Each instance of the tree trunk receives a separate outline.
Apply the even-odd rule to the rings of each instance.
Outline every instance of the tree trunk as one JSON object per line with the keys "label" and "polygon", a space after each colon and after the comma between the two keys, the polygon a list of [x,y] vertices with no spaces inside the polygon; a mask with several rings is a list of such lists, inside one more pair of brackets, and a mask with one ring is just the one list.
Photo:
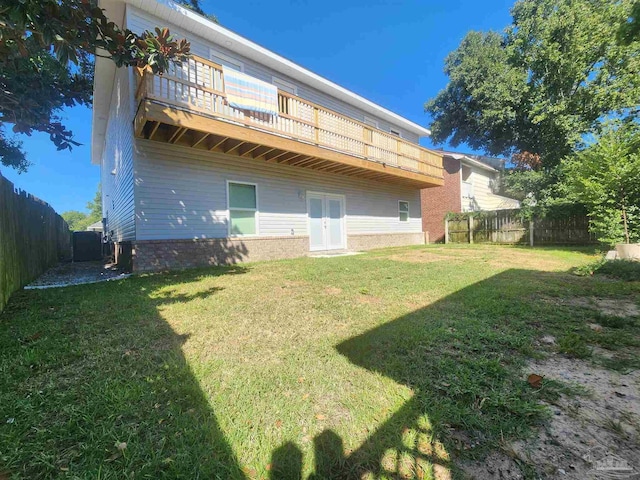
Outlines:
{"label": "tree trunk", "polygon": [[626,211],[626,207],[624,203],[622,205],[622,215],[624,230],[625,239],[625,243],[629,244],[630,243],[630,239],[628,229],[628,225]]}

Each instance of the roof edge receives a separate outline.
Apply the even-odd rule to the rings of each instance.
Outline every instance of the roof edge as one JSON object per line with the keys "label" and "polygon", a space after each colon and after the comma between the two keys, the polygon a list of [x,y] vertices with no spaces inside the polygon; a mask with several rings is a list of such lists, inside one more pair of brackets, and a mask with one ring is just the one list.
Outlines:
{"label": "roof edge", "polygon": [[[368,113],[376,115],[421,137],[431,136],[430,130],[347,89],[248,39],[170,0],[155,0],[157,7],[152,12],[144,7],[145,2],[140,0],[124,0],[124,2],[175,25],[175,19],[172,20],[172,14],[178,13],[182,15],[190,22],[207,27],[217,36],[225,37],[232,42],[237,42],[263,58],[267,58],[285,68],[298,74],[298,78],[289,73],[287,75],[321,91],[353,105]],[[214,43],[221,43],[219,39]]]}

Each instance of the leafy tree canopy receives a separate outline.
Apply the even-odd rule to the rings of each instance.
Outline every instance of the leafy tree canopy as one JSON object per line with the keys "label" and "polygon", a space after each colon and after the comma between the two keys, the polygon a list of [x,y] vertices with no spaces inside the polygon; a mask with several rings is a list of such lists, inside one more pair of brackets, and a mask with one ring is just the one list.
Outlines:
{"label": "leafy tree canopy", "polygon": [[[29,165],[20,142],[7,131],[7,126],[14,132],[29,135],[35,131],[47,133],[58,149],[69,149],[77,143],[61,121],[59,113],[63,108],[78,105],[90,105],[92,100],[93,68],[94,55],[104,56],[112,59],[118,67],[129,66],[149,66],[154,72],[163,72],[171,61],[180,61],[189,54],[189,43],[185,40],[175,41],[166,28],[137,35],[129,30],[120,28],[108,20],[96,0],[4,0],[0,6],[0,162],[23,172]],[[196,0],[182,0],[191,8],[203,14]]]}
{"label": "leafy tree canopy", "polygon": [[86,229],[89,225],[102,220],[102,201],[101,186],[99,185],[93,200],[87,203],[86,207],[89,212],[88,214],[84,212],[73,210],[64,212],[61,215],[65,220],[69,226],[70,230],[75,231],[81,231]]}
{"label": "leafy tree canopy", "polygon": [[433,117],[432,129],[434,142],[441,143],[448,141],[454,146],[464,143],[493,155],[511,156],[526,153],[539,157],[541,169],[556,166],[562,158],[582,146],[584,134],[599,131],[606,115],[637,117],[640,100],[640,39],[625,36],[629,43],[617,41],[617,35],[622,26],[632,24],[633,0],[519,0],[512,9],[513,23],[502,33],[469,32],[460,45],[445,61],[445,72],[449,78],[448,86],[426,104],[425,108]]}
{"label": "leafy tree canopy", "polygon": [[636,123],[617,121],[606,125],[602,133],[596,137],[591,145],[563,162],[564,179],[569,195],[587,207],[592,226],[599,239],[608,244],[640,242],[640,128]]}

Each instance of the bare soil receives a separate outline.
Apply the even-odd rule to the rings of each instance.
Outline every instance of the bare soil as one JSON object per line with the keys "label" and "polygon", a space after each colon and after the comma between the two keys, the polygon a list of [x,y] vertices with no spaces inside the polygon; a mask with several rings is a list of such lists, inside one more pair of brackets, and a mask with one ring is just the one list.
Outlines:
{"label": "bare soil", "polygon": [[[622,374],[594,366],[589,361],[566,358],[558,354],[554,354],[545,359],[533,361],[526,371],[574,386],[584,391],[584,395],[570,396],[562,395],[558,400],[549,405],[552,415],[547,425],[539,429],[536,436],[526,441],[520,441],[505,445],[503,451],[495,452],[482,462],[470,462],[462,467],[472,479],[512,479],[525,478],[524,472],[527,468],[534,471],[537,478],[562,478],[569,479],[600,478],[640,478],[640,371]],[[603,462],[608,461],[613,465],[618,465],[620,471],[606,470]]]}

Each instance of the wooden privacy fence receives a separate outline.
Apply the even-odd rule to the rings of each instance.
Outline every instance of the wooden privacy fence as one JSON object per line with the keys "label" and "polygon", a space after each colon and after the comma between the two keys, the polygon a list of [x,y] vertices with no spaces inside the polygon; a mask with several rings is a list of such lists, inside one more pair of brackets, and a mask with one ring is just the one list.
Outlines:
{"label": "wooden privacy fence", "polygon": [[445,220],[445,243],[485,243],[508,244],[549,245],[584,245],[597,243],[594,235],[589,232],[589,219],[585,216],[573,216],[565,218],[540,218],[528,220],[522,218],[519,209],[512,209],[489,212],[471,212],[464,214],[459,214],[454,217]]}
{"label": "wooden privacy fence", "polygon": [[61,260],[66,260],[71,258],[71,234],[65,221],[46,203],[23,191],[17,191],[12,183],[0,175],[0,312],[4,308],[11,294],[36,278],[48,268]]}

